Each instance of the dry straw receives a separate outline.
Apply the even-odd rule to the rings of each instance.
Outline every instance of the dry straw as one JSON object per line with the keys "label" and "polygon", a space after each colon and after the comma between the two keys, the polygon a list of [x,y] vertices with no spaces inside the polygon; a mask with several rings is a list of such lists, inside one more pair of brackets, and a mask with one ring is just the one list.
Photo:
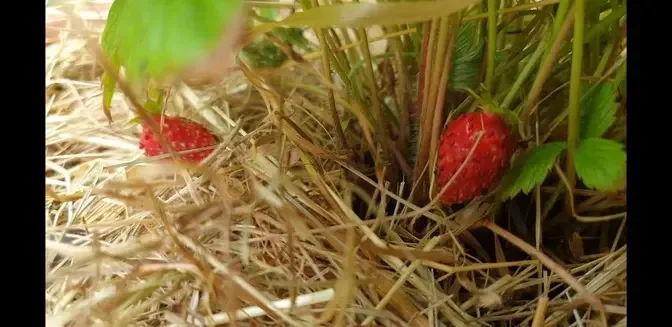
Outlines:
{"label": "dry straw", "polygon": [[[131,109],[123,94],[115,95],[112,107],[113,124],[108,124],[102,110],[99,66],[80,34],[68,31],[68,20],[61,20],[58,32],[48,35],[46,50],[46,265],[46,314],[48,326],[201,326],[220,325],[353,326],[364,323],[391,326],[494,326],[503,321],[517,321],[522,326],[591,326],[609,320],[625,326],[626,247],[614,244],[609,254],[578,258],[576,263],[547,269],[539,276],[536,257],[515,261],[487,256],[471,231],[475,222],[489,214],[489,206],[474,206],[448,217],[433,206],[420,208],[406,201],[410,189],[378,184],[334,151],[330,113],[324,109],[325,93],[312,92],[310,86],[325,81],[315,73],[318,66],[300,65],[284,70],[280,76],[241,70],[217,87],[194,89],[184,85],[175,85],[168,106],[169,113],[183,115],[209,125],[224,141],[201,168],[160,164],[145,158],[137,147],[138,127],[128,123]],[[91,29],[99,32],[103,21],[95,12],[106,4],[101,1],[95,6],[74,7]],[[423,238],[409,233],[409,221],[423,217],[442,223]],[[579,285],[604,304],[604,311],[596,311],[571,286]],[[364,220],[355,213],[352,204],[355,198],[367,199],[371,219]],[[350,132],[348,142],[353,146],[367,142],[366,134]],[[398,201],[392,214],[384,212],[388,201]],[[464,251],[467,245],[478,250],[470,254]],[[336,88],[337,103],[344,103]],[[506,240],[497,238],[499,250]]]}

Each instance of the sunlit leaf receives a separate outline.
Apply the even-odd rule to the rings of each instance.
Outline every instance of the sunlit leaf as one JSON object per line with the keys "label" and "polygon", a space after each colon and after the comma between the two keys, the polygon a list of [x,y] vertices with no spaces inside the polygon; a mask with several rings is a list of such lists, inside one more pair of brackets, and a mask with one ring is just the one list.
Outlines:
{"label": "sunlit leaf", "polygon": [[233,20],[243,13],[243,0],[218,1],[208,0],[175,1],[153,0],[115,0],[111,7],[102,41],[102,47],[108,57],[114,57],[120,65],[124,67],[129,80],[136,81],[148,77],[157,77],[157,78],[180,71],[197,60],[205,57],[218,43]]}
{"label": "sunlit leaf", "polygon": [[604,191],[612,189],[623,175],[623,171],[625,167],[626,155],[622,144],[610,140],[599,138],[592,138],[581,141],[576,150],[574,160],[577,174],[587,187]]}

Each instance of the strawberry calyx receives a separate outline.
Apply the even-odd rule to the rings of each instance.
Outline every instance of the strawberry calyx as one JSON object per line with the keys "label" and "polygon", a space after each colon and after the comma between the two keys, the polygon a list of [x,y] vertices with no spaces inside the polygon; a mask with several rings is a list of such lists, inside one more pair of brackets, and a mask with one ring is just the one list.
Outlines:
{"label": "strawberry calyx", "polygon": [[151,84],[147,90],[147,99],[145,102],[143,107],[151,114],[159,114],[162,112],[163,108],[166,98],[166,92],[153,83],[149,83]]}
{"label": "strawberry calyx", "polygon": [[[147,99],[143,105],[144,110],[152,116],[158,115],[162,114],[166,97],[167,95],[165,91],[154,85],[151,82],[147,92]],[[132,125],[136,125],[142,123],[142,117],[136,116],[128,121],[128,124]]]}
{"label": "strawberry calyx", "polygon": [[511,127],[519,125],[522,121],[514,110],[510,110],[502,108],[500,104],[496,100],[492,98],[489,92],[483,92],[481,96],[480,96],[470,89],[467,89],[468,93],[476,100],[476,105],[472,107],[473,109],[468,112],[477,112],[478,109],[483,112],[492,113],[500,115],[507,125]]}

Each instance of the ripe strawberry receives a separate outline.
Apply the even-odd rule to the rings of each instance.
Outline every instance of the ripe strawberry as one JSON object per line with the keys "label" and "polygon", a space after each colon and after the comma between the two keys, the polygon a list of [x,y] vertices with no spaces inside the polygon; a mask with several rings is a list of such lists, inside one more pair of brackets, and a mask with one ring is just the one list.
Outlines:
{"label": "ripe strawberry", "polygon": [[[165,138],[172,146],[176,152],[197,149],[211,146],[217,143],[215,136],[208,131],[205,127],[193,121],[179,117],[172,117],[164,116],[161,130]],[[140,148],[145,150],[146,155],[152,157],[166,153],[160,143],[158,136],[153,133],[145,121],[142,125],[143,132],[139,142]],[[187,161],[197,163],[207,157],[214,149],[209,149],[181,155],[181,159]],[[153,115],[152,118],[159,126],[161,122],[161,115]]]}
{"label": "ripe strawberry", "polygon": [[483,131],[480,141],[473,154],[459,174],[443,194],[441,200],[446,204],[461,203],[472,199],[483,192],[500,179],[504,171],[508,166],[515,147],[509,128],[501,117],[493,113],[467,113],[449,123],[440,143],[437,164],[439,191],[443,188],[458,171],[468,157],[479,136],[478,132]]}

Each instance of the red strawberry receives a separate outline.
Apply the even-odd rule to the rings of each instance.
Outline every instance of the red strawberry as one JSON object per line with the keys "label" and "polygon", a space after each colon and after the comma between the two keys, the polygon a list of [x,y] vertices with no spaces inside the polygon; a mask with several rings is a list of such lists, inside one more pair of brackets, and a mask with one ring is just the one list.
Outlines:
{"label": "red strawberry", "polygon": [[[161,131],[166,139],[172,146],[176,152],[197,149],[211,146],[217,143],[215,136],[209,132],[207,128],[193,121],[184,118],[164,116]],[[157,135],[155,135],[149,127],[146,122],[142,123],[143,132],[140,141],[140,148],[145,150],[146,155],[150,157],[157,156],[165,153]],[[181,159],[187,161],[197,163],[207,157],[214,149],[210,149],[181,155]],[[161,115],[153,115],[152,117],[158,126],[162,119]]]}
{"label": "red strawberry", "polygon": [[515,144],[508,127],[501,117],[492,113],[467,113],[449,123],[440,143],[437,164],[439,191],[445,186],[458,171],[468,157],[479,136],[478,132],[483,131],[480,141],[473,154],[459,174],[443,194],[441,200],[446,204],[461,203],[470,200],[479,195],[500,179],[503,173],[508,167],[512,155],[515,149]]}

